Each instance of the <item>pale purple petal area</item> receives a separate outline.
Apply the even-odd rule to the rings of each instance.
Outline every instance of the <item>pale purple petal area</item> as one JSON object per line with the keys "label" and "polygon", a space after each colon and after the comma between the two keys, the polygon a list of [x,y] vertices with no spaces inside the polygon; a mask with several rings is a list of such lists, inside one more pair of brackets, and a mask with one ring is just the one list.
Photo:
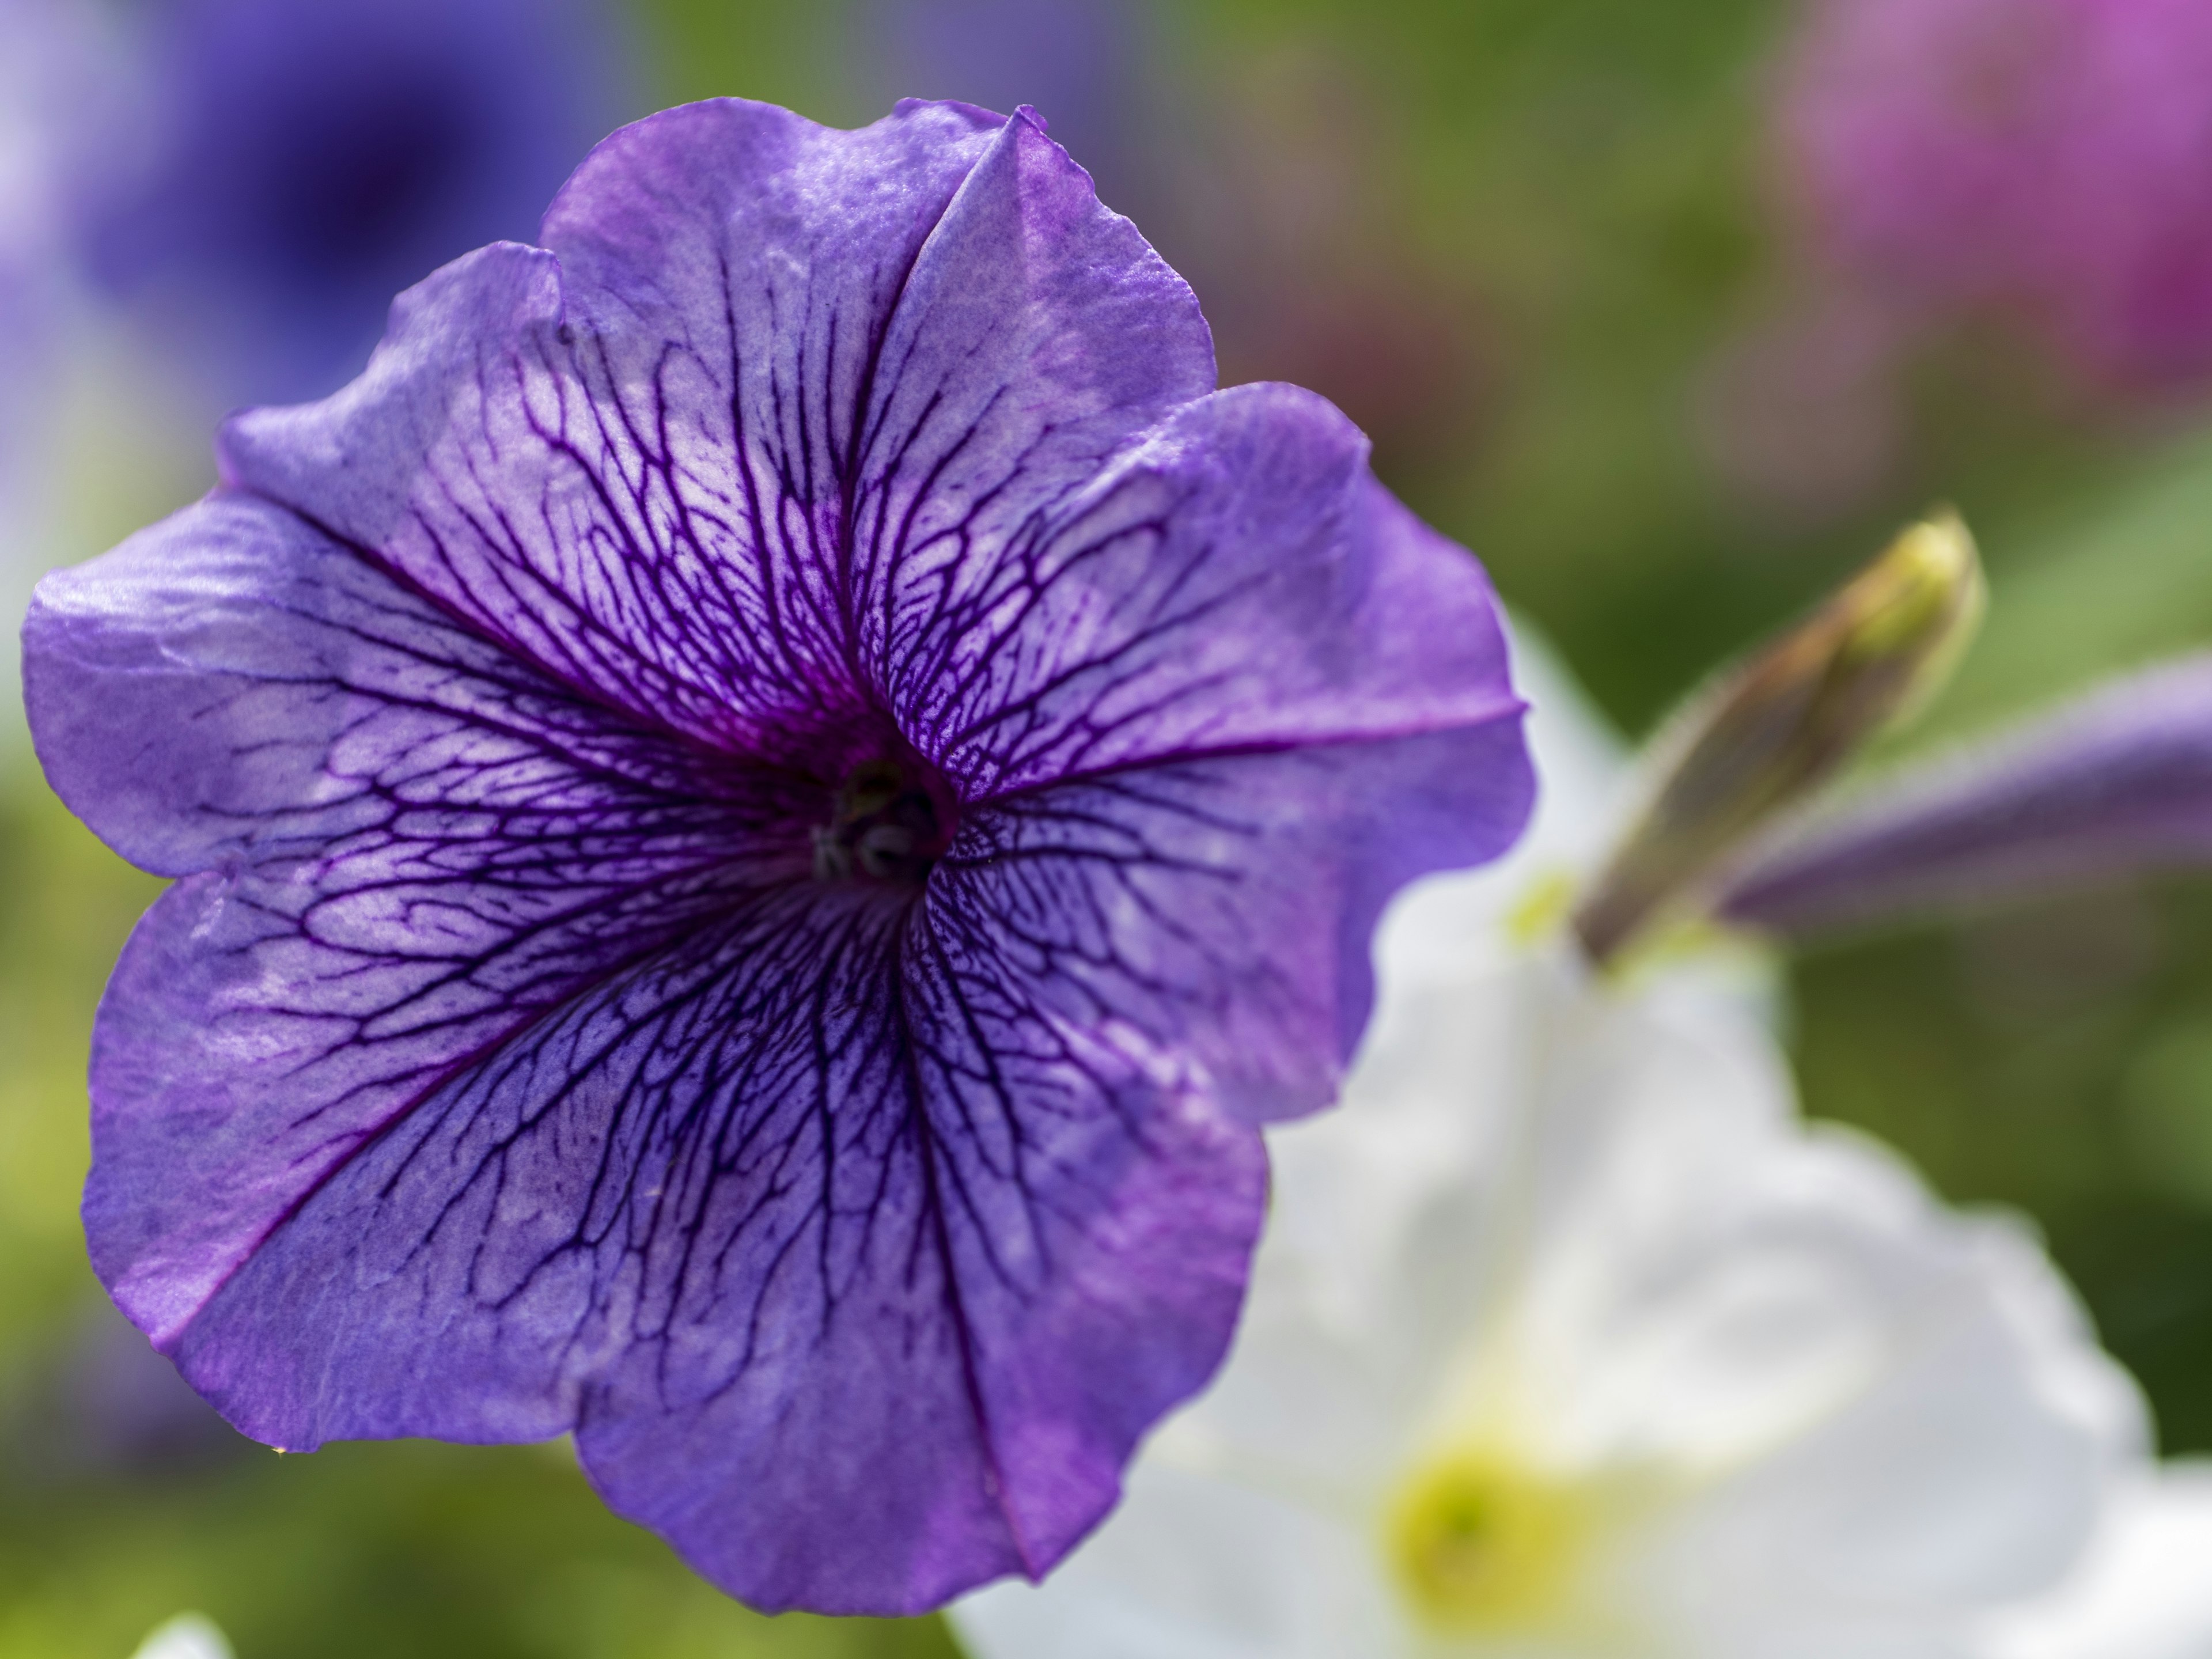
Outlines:
{"label": "pale purple petal area", "polygon": [[992,567],[916,558],[901,577],[898,607],[912,622],[889,666],[895,697],[915,710],[915,741],[970,793],[986,799],[1054,779],[1202,756],[1394,738],[1434,731],[1515,725],[1521,706],[1506,683],[1504,643],[1486,581],[1468,581],[1468,555],[1422,526],[1368,473],[1365,439],[1326,401],[1293,386],[1253,384],[1188,404],[1115,461],[1065,514],[1014,542]]}
{"label": "pale purple petal area", "polygon": [[915,106],[857,133],[832,131],[766,106],[726,100],[650,117],[600,145],[546,216],[544,252],[502,245],[457,263],[401,299],[392,332],[362,381],[325,404],[243,416],[225,434],[226,476],[378,552],[423,589],[559,676],[714,741],[771,751],[829,697],[857,703],[875,678],[905,567],[958,559],[987,571],[1019,528],[1074,494],[1139,430],[1212,386],[1210,338],[1192,294],[1127,222],[1098,207],[1086,177],[1024,117],[1006,122],[959,106]]}
{"label": "pale purple petal area", "polygon": [[729,100],[653,117],[596,150],[546,218],[545,248],[489,247],[404,295],[370,372],[324,405],[244,416],[226,434],[223,490],[100,561],[48,580],[25,629],[32,722],[56,788],[112,846],[179,880],[132,936],[94,1030],[94,1166],[85,1206],[95,1266],[121,1304],[237,1425],[286,1447],[349,1435],[523,1440],[569,1431],[608,1498],[757,1606],[910,1613],[997,1575],[1042,1573],[1108,1510],[1137,1437],[1209,1375],[1227,1344],[1265,1197],[1258,1124],[1325,1105],[1367,1018],[1375,918],[1405,881],[1494,857],[1519,830],[1534,789],[1493,599],[1481,569],[1374,482],[1360,434],[1321,399],[1283,386],[1214,392],[1208,335],[1190,293],[1030,118],[921,104],[851,134]]}
{"label": "pale purple petal area", "polygon": [[914,911],[799,890],[769,896],[593,993],[441,1088],[319,1188],[210,1301],[174,1347],[184,1373],[250,1434],[301,1449],[332,1436],[428,1434],[466,1441],[541,1437],[574,1425],[584,1461],[616,1507],[665,1531],[698,1566],[757,1606],[878,1613],[932,1604],[987,1576],[1042,1571],[1105,1512],[1139,1433],[1208,1376],[1224,1350],[1265,1199],[1259,1137],[1224,1122],[1178,1058],[1128,1030],[1059,1021],[1000,973],[990,918],[943,915],[935,894]]}
{"label": "pale purple petal area", "polygon": [[48,774],[64,799],[120,851],[179,880],[139,925],[112,981],[94,1043],[95,1169],[85,1204],[94,1261],[128,1314],[167,1341],[301,1197],[448,1072],[595,980],[695,926],[755,886],[804,872],[804,827],[817,800],[775,780],[714,770],[661,735],[628,728],[468,633],[282,510],[250,499],[219,497],[177,514],[103,558],[42,582],[26,629],[27,701]]}
{"label": "pale purple petal area", "polygon": [[1845,806],[1806,823],[1729,874],[1716,907],[1729,920],[1786,936],[1869,927],[1905,916],[1940,913],[2212,860],[2212,654],[2162,666],[2112,684],[1988,744],[1881,781]]}
{"label": "pale purple petal area", "polygon": [[[1526,804],[1498,788],[1522,754],[1517,723],[1499,721],[1474,731],[1146,766],[1004,799],[976,817],[939,867],[951,878],[939,904],[972,936],[995,935],[1001,975],[1037,1005],[1079,1028],[1140,1035],[1201,1068],[1207,1091],[1240,1120],[1265,1123],[1330,1104],[1372,1006],[1371,933],[1385,901],[1413,876],[1503,849],[1519,830]],[[1286,936],[1313,941],[1298,952],[1278,947]]]}
{"label": "pale purple petal area", "polygon": [[[478,635],[289,512],[249,495],[220,492],[135,536],[104,558],[52,573],[41,582],[26,623],[25,696],[48,778],[65,802],[118,852],[155,873],[180,877],[220,866],[311,852],[411,809],[495,811],[523,795],[552,810],[574,776],[651,796],[654,811],[742,787],[694,747],[585,699]],[[481,838],[514,828],[487,817],[465,823]]]}

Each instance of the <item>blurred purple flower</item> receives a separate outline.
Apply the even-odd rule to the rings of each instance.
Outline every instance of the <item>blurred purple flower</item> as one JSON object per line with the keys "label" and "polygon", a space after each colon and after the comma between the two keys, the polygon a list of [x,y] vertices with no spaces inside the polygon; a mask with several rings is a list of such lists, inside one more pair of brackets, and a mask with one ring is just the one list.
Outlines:
{"label": "blurred purple flower", "polygon": [[1491,592],[1474,560],[1418,523],[1371,478],[1361,435],[1318,397],[1283,385],[1216,392],[1209,336],[1193,294],[1030,118],[919,104],[856,133],[728,100],[665,112],[602,144],[555,201],[538,249],[503,244],[456,262],[404,297],[366,375],[323,404],[247,414],[226,429],[216,495],[41,588],[24,634],[32,726],[56,790],[123,854],[179,880],[133,934],[95,1028],[90,1248],[117,1302],[240,1429],[290,1448],[341,1435],[526,1440],[570,1431],[600,1490],[728,1589],[763,1606],[907,1612],[1000,1573],[1044,1571],[1108,1509],[1137,1437],[1212,1371],[1230,1336],[1265,1197],[1260,1124],[1326,1104],[1368,1014],[1371,924],[1403,881],[1493,855],[1516,833],[1532,789]]}
{"label": "blurred purple flower", "polygon": [[2112,684],[2010,734],[1949,760],[1916,768],[1869,787],[1860,798],[1815,816],[1752,855],[1725,882],[1717,908],[1729,920],[1789,936],[1874,925],[1903,915],[1958,909],[2212,860],[2212,654],[2167,665]]}
{"label": "blurred purple flower", "polygon": [[55,188],[56,154],[67,112],[88,94],[95,56],[83,16],[63,0],[0,0],[0,500],[26,447],[21,422],[51,420],[50,360],[64,299],[56,268],[61,261]]}
{"label": "blurred purple flower", "polygon": [[236,1434],[179,1376],[174,1366],[154,1350],[112,1307],[99,1303],[68,1350],[60,1381],[67,1394],[57,1402],[63,1431],[58,1448],[66,1463],[97,1469],[143,1471],[215,1462],[253,1446]]}
{"label": "blurred purple flower", "polygon": [[1832,257],[1910,308],[2006,306],[2028,313],[2091,372],[2128,383],[2158,383],[2212,374],[2212,9],[2199,0],[1815,0],[1790,57],[1782,117],[1787,143],[1821,237]]}
{"label": "blurred purple flower", "polygon": [[391,295],[427,270],[495,238],[525,239],[576,156],[623,115],[623,52],[599,0],[154,0],[134,19],[132,70],[81,126],[76,156],[78,238],[94,281],[143,307],[169,346],[191,357],[228,400],[274,401],[319,395],[356,372],[380,328]]}

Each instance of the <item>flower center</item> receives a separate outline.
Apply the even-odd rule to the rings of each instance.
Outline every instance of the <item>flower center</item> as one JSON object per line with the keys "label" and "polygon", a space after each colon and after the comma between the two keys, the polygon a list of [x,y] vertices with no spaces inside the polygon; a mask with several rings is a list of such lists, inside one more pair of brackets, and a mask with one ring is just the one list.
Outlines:
{"label": "flower center", "polygon": [[836,794],[831,821],[812,831],[813,868],[816,879],[832,882],[859,881],[919,890],[950,843],[957,820],[951,790],[925,762],[911,757],[875,759],[855,768]]}
{"label": "flower center", "polygon": [[1422,1620],[1442,1632],[1459,1636],[1491,1634],[1549,1621],[1564,1611],[1596,1520],[1589,1497],[1562,1480],[1534,1472],[1487,1450],[1455,1450],[1416,1468],[1401,1486],[1386,1516],[1385,1547],[1397,1581]]}

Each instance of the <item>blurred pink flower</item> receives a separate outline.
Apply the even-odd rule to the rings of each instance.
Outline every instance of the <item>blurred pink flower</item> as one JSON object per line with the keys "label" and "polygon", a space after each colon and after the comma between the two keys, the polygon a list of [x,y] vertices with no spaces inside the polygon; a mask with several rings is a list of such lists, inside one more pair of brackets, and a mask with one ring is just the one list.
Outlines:
{"label": "blurred pink flower", "polygon": [[2096,375],[2140,386],[2212,375],[2212,14],[2203,0],[1814,0],[1787,58],[1781,116],[1785,143],[1825,254],[1917,311],[1998,305],[2024,313],[2077,363]]}

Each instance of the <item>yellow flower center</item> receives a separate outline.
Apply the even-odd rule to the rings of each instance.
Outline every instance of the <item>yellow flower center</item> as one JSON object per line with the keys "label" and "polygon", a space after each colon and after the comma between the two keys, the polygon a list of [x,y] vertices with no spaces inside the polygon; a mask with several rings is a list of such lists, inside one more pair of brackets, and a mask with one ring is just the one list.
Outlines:
{"label": "yellow flower center", "polygon": [[1506,914],[1504,928],[1510,943],[1523,949],[1534,947],[1565,924],[1573,908],[1577,885],[1576,874],[1568,869],[1553,868],[1543,872],[1529,882]]}
{"label": "yellow flower center", "polygon": [[1386,1513],[1386,1548],[1399,1583],[1423,1620],[1443,1633],[1462,1636],[1489,1634],[1547,1623],[1565,1610],[1597,1520],[1590,1496],[1567,1480],[1540,1474],[1486,1450],[1464,1449],[1442,1455],[1413,1471]]}

